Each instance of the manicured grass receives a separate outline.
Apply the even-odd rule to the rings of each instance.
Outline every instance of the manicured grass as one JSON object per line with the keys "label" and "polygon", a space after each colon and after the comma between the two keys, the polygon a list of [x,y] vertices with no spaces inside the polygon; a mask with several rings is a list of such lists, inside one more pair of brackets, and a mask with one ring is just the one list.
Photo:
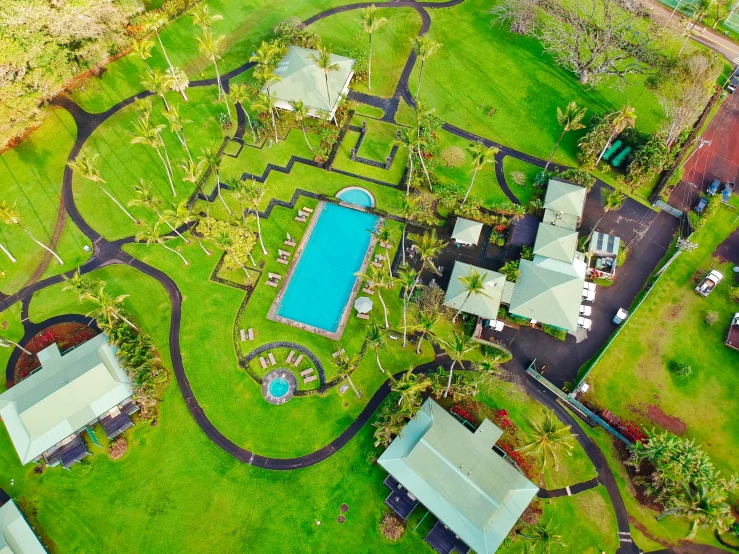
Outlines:
{"label": "manicured grass", "polygon": [[[271,37],[273,28],[280,22],[296,17],[305,19],[329,8],[344,3],[338,0],[298,0],[286,4],[261,0],[251,3],[246,10],[243,4],[226,0],[207,0],[211,13],[222,15],[224,19],[213,23],[215,36],[224,35],[222,58],[218,65],[222,75],[247,63],[260,41]],[[107,70],[98,78],[89,79],[74,91],[72,96],[86,111],[98,113],[145,89],[140,83],[142,75],[146,75],[146,66],[136,55],[129,54],[105,66]],[[192,17],[187,13],[161,31],[161,38],[173,65],[184,69],[191,81],[214,77],[215,73],[212,63],[199,52],[195,37],[201,32],[193,24]],[[148,61],[150,66],[165,70],[167,65],[158,43]]]}
{"label": "manicured grass", "polygon": [[[0,314],[0,336],[11,340],[17,342],[22,338],[24,333],[21,321],[21,303],[16,303]],[[12,348],[0,348],[0,368],[4,372],[0,377],[0,394],[6,389],[6,383],[4,371],[7,366],[8,362],[13,350]]]}
{"label": "manicured grass", "polygon": [[[395,91],[399,79],[411,49],[410,39],[417,35],[421,26],[421,16],[413,9],[393,9],[380,7],[377,11],[378,17],[387,17],[388,22],[373,34],[372,90],[368,90],[367,83],[359,83],[353,89],[383,97],[391,97]],[[334,52],[347,54],[353,49],[369,52],[369,36],[361,30],[362,16],[360,10],[352,10],[329,17],[312,25],[310,29],[321,37],[324,44],[330,47]]]}
{"label": "manicured grass", "polygon": [[[718,469],[727,474],[737,472],[736,458],[739,451],[739,425],[733,415],[738,407],[735,392],[739,384],[739,376],[729,368],[737,367],[739,353],[723,345],[728,324],[738,305],[730,301],[727,296],[731,282],[731,264],[723,264],[711,255],[715,247],[737,228],[736,212],[722,207],[701,231],[690,239],[700,247],[690,252],[685,252],[672,264],[587,378],[591,388],[587,399],[623,417],[634,420],[648,428],[661,425],[654,416],[655,406],[685,425],[685,436],[695,439],[711,456]],[[706,299],[691,290],[712,268],[721,271],[726,277]],[[680,378],[668,369],[676,362],[691,364],[693,371],[692,375]],[[704,321],[705,314],[712,311],[719,313],[719,322],[709,327]]]}
{"label": "manicured grass", "polygon": [[[139,144],[131,144],[130,133],[136,120],[140,115],[132,104],[109,118],[97,129],[84,145],[83,152],[89,155],[99,154],[98,164],[101,175],[106,182],[104,186],[125,206],[136,197],[133,189],[142,178],[151,185],[153,191],[163,202],[162,208],[166,209],[172,201],[178,202],[189,197],[195,187],[192,183],[182,181],[182,171],[178,163],[186,158],[186,153],[176,137],[166,128],[161,134],[167,148],[174,172],[173,182],[178,195],[174,198],[163,165],[154,148]],[[171,93],[167,96],[169,101],[180,106],[182,118],[193,121],[184,127],[189,148],[194,158],[201,155],[204,148],[219,148],[222,138],[222,130],[217,118],[223,107],[216,102],[215,86],[189,90],[190,102],[184,103]],[[110,240],[132,235],[140,230],[94,183],[75,174],[73,184],[76,204],[85,220],[98,232]],[[145,207],[131,207],[129,211],[137,218],[152,225],[156,223],[156,215]],[[164,109],[160,98],[154,98],[151,120],[154,125],[167,123],[161,113]]]}
{"label": "manicured grass", "polygon": [[[48,245],[54,231],[61,196],[62,180],[67,157],[74,143],[77,131],[73,119],[65,110],[54,110],[43,124],[14,149],[4,152],[0,157],[0,181],[2,185],[2,199],[11,205],[15,204],[21,216],[21,222],[39,240]],[[15,226],[0,224],[0,241],[16,259],[17,263],[11,263],[4,253],[0,253],[0,270],[5,271],[5,276],[0,276],[0,292],[10,295],[22,288],[36,269],[45,252],[20,229]],[[68,217],[56,251],[65,263],[61,265],[53,258],[42,277],[47,277],[68,271],[84,262],[90,256],[82,248],[90,243]]]}
{"label": "manicured grass", "polygon": [[[534,177],[543,169],[510,156],[506,156],[503,161],[503,168],[506,182],[513,193],[521,202],[524,205],[528,204],[531,199],[537,195],[537,190],[533,183]],[[515,182],[512,175],[515,171],[524,173],[526,177],[524,185],[520,185]]]}
{"label": "manicured grass", "polygon": [[[407,162],[407,150],[399,147],[390,169],[386,169],[351,160],[351,149],[355,147],[361,134],[350,130],[346,134],[332,166],[338,169],[372,178],[384,182],[397,185],[401,181]],[[367,121],[367,132],[356,156],[380,162],[384,164],[386,157],[390,155],[398,126],[382,122],[355,116],[352,121],[352,125],[361,126],[363,121]]]}

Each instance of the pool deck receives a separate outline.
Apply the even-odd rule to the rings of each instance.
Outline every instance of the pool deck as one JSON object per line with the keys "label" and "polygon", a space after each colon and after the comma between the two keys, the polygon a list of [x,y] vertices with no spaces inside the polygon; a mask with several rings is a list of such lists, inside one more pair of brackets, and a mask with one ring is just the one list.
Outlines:
{"label": "pool deck", "polygon": [[361,191],[366,194],[370,199],[371,204],[370,204],[369,208],[376,208],[376,201],[374,196],[371,191],[365,188],[357,186],[349,186],[344,188],[337,192],[335,196],[339,199],[339,204],[345,207],[349,207],[366,211],[367,207],[356,204],[351,203],[341,199],[341,196],[343,193],[355,190]]}
{"label": "pool deck", "polygon": [[[297,389],[297,380],[293,373],[288,369],[283,368],[279,368],[269,372],[263,379],[261,388],[263,396],[268,403],[275,405],[282,405],[291,399]],[[280,397],[273,396],[270,391],[270,385],[273,380],[278,378],[284,378],[288,383],[289,387],[287,393]]]}
{"label": "pool deck", "polygon": [[[337,341],[341,339],[352,309],[354,301],[360,288],[361,279],[356,277],[352,290],[345,306],[336,331],[332,332],[278,315],[277,312],[304,250],[311,236],[315,226],[325,206],[325,202],[320,202],[314,212],[307,229],[292,259],[285,277],[282,282],[277,295],[271,306],[267,315],[267,319],[281,323]],[[371,235],[369,244],[358,273],[365,273],[378,239],[375,235]],[[344,207],[361,211],[367,211],[353,204],[339,203]],[[379,217],[375,229],[380,228],[384,222],[384,218]]]}

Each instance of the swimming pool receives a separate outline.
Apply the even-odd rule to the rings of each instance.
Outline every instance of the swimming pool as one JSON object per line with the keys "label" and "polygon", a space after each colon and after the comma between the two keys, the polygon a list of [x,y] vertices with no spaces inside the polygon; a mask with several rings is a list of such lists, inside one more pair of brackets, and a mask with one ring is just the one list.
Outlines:
{"label": "swimming pool", "polygon": [[371,240],[371,233],[378,220],[376,216],[352,209],[327,203],[323,207],[285,290],[276,312],[278,316],[332,333],[336,333],[356,280],[355,273],[360,270]]}
{"label": "swimming pool", "polygon": [[351,187],[339,192],[338,196],[342,201],[363,207],[371,207],[374,205],[374,201],[370,193],[364,189],[357,187]]}

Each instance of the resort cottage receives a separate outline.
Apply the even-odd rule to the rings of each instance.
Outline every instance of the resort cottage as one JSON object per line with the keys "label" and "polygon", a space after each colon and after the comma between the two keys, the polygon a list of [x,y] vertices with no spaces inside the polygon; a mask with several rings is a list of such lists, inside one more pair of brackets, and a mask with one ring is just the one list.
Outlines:
{"label": "resort cottage", "polygon": [[12,500],[9,500],[0,506],[0,554],[46,554],[46,551],[21,513]]}
{"label": "resort cottage", "polygon": [[439,520],[425,539],[439,552],[455,551],[465,553],[472,549],[479,554],[491,554],[497,550],[524,511],[538,493],[538,488],[494,448],[503,431],[487,419],[473,433],[432,399],[427,399],[422,407],[380,457],[378,463],[390,474],[384,483],[393,490],[385,501],[404,520],[420,502]]}
{"label": "resort cottage", "polygon": [[68,468],[89,454],[80,434],[99,421],[109,438],[114,438],[133,425],[130,416],[139,409],[132,401],[132,391],[128,377],[116,358],[115,348],[109,344],[106,336],[101,334],[63,355],[55,343],[37,354],[42,368],[0,395],[0,414],[20,459],[23,464],[44,458],[49,465],[61,465]]}

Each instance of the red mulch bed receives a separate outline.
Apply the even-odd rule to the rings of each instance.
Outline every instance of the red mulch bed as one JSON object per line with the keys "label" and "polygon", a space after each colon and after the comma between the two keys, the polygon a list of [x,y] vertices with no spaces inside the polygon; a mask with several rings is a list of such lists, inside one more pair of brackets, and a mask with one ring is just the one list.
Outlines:
{"label": "red mulch bed", "polygon": [[35,355],[33,357],[23,353],[17,363],[15,369],[15,383],[19,382],[40,366],[36,354],[56,342],[61,352],[62,352],[87,341],[98,335],[98,331],[84,324],[72,322],[66,322],[54,325],[38,333],[24,347]]}

